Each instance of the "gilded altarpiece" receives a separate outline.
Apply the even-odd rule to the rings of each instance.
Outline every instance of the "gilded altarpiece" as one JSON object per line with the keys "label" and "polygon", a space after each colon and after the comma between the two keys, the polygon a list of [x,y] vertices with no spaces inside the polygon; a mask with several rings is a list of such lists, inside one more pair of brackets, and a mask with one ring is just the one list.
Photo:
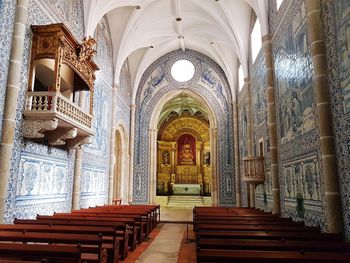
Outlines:
{"label": "gilded altarpiece", "polygon": [[200,185],[200,194],[210,196],[211,173],[210,154],[210,143],[209,124],[207,121],[195,116],[180,116],[169,120],[161,125],[158,136],[157,173],[157,195],[169,195],[173,194],[173,190],[174,184],[192,185]]}

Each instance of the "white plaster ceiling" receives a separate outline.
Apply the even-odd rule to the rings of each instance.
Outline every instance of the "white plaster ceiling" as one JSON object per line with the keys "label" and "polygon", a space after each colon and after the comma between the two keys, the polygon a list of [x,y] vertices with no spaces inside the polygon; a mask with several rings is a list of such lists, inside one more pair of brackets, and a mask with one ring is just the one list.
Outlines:
{"label": "white plaster ceiling", "polygon": [[[248,62],[249,36],[252,12],[256,13],[261,25],[262,36],[268,33],[267,20],[267,0],[140,0],[83,0],[86,30],[86,35],[93,35],[95,29],[100,20],[106,15],[109,22],[112,36],[114,67],[114,82],[118,83],[120,71],[124,61],[128,59],[131,74],[133,101],[142,75],[148,66],[163,55],[177,49],[192,49],[207,55],[219,64],[226,74],[231,87],[235,88],[237,81],[237,68],[239,61],[242,65],[245,77],[248,76]],[[176,21],[176,18],[181,18],[181,21]]]}

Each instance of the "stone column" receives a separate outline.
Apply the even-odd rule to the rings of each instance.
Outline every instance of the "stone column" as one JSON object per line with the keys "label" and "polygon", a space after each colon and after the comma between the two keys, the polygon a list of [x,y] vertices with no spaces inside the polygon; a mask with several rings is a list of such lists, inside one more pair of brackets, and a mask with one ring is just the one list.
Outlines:
{"label": "stone column", "polygon": [[82,160],[83,151],[81,146],[76,147],[75,158],[74,170],[73,189],[72,206],[72,210],[77,210],[81,208],[80,204],[81,194],[81,188]]}
{"label": "stone column", "polygon": [[155,203],[156,189],[156,178],[157,168],[156,164],[157,160],[157,140],[158,130],[156,129],[150,129],[149,132],[150,153],[149,154],[150,158],[150,162],[149,183],[149,197],[148,199],[151,204]]}
{"label": "stone column", "polygon": [[327,230],[334,233],[338,233],[343,231],[343,225],[342,210],[339,189],[339,180],[337,174],[336,156],[335,151],[332,118],[330,108],[330,97],[328,83],[328,71],[327,66],[325,45],[322,28],[321,13],[321,0],[306,0],[307,25],[311,46],[311,53],[314,70],[314,89],[316,96],[316,100],[318,116],[318,120],[320,131],[320,150],[322,162],[322,168],[324,180],[325,194]]}
{"label": "stone column", "polygon": [[[81,208],[80,204],[81,196],[81,188],[82,168],[82,159],[83,151],[82,146],[78,146],[76,149],[75,156],[74,170],[73,187],[72,206],[72,210],[77,210]],[[82,109],[85,104],[85,97],[83,93],[84,92],[80,92],[79,99],[79,105]]]}
{"label": "stone column", "polygon": [[129,202],[131,202],[133,198],[132,194],[133,192],[133,170],[134,156],[134,152],[135,132],[135,120],[137,105],[133,104],[130,109],[130,120],[131,118],[130,125],[130,139],[129,150],[130,154],[129,169],[129,175],[128,173],[129,179],[128,199]]}
{"label": "stone column", "polygon": [[218,199],[218,182],[219,180],[217,170],[218,166],[217,159],[217,128],[211,128],[210,131],[210,138],[211,144],[210,142],[211,148],[211,169],[212,173],[210,182],[212,205],[217,205],[221,202]]}
{"label": "stone column", "polygon": [[235,100],[233,104],[233,110],[234,130],[234,136],[235,156],[235,180],[236,200],[236,204],[237,208],[242,206],[241,199],[241,183],[240,162],[239,141],[239,125],[238,114],[238,110],[237,91],[236,93]]}
{"label": "stone column", "polygon": [[[254,152],[253,125],[252,104],[250,78],[246,78],[245,77],[244,81],[244,85],[247,93],[246,98],[246,102],[247,122],[247,148],[248,156],[254,156]],[[249,188],[247,192],[247,197],[249,194],[248,202],[248,206],[251,207],[255,207],[255,186],[250,184],[246,186]]]}
{"label": "stone column", "polygon": [[115,128],[116,118],[116,95],[118,87],[118,85],[114,84],[112,88],[112,115],[111,113],[112,119],[112,126],[111,124],[112,130],[110,138],[110,157],[109,174],[108,195],[108,203],[111,204],[115,194],[114,192],[116,183],[114,182],[115,172],[116,159],[115,146],[116,126]]}
{"label": "stone column", "polygon": [[198,172],[197,177],[197,183],[200,183],[200,179],[198,178],[201,178],[201,148],[202,142],[200,141],[196,141],[196,158],[197,174]]}
{"label": "stone column", "polygon": [[276,115],[275,93],[274,80],[274,66],[272,48],[271,35],[269,34],[262,37],[262,40],[265,58],[266,68],[267,89],[266,93],[267,103],[267,117],[269,137],[270,141],[271,163],[272,192],[273,199],[273,203],[272,214],[280,214],[280,189],[279,178],[278,159],[277,138]]}
{"label": "stone column", "polygon": [[171,142],[171,178],[170,182],[173,183],[175,183],[176,170],[175,161],[176,155],[175,157],[176,142]]}
{"label": "stone column", "polygon": [[16,119],[16,115],[18,99],[18,95],[20,88],[20,76],[22,64],[23,48],[24,44],[25,32],[29,0],[17,0],[13,35],[8,74],[5,101],[0,148],[0,223],[3,223],[8,187],[8,180],[10,176],[10,170],[13,148]]}

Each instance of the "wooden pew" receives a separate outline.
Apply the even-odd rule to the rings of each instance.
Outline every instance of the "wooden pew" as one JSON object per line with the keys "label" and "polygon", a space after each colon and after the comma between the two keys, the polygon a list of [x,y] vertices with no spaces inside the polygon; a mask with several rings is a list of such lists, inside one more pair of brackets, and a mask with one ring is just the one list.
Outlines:
{"label": "wooden pew", "polygon": [[340,234],[323,233],[311,232],[295,232],[273,231],[268,232],[264,231],[234,231],[230,230],[222,231],[218,231],[198,230],[196,233],[197,238],[204,238],[239,239],[254,239],[283,240],[308,240],[329,241],[342,241],[342,235]]}
{"label": "wooden pew", "polygon": [[287,240],[266,240],[244,239],[220,239],[206,238],[202,238],[197,240],[197,251],[204,249],[213,249],[236,250],[253,250],[276,251],[314,251],[341,252],[350,252],[350,244],[345,243],[341,242],[331,242],[323,241],[325,242],[311,241]]}
{"label": "wooden pew", "polygon": [[319,232],[318,228],[312,227],[297,226],[289,225],[273,225],[275,224],[266,225],[260,226],[262,225],[246,225],[214,224],[196,224],[196,231],[199,230],[223,231],[228,231],[226,230],[233,231],[231,230],[246,231],[267,231],[265,232],[274,231],[295,232]]}
{"label": "wooden pew", "polygon": [[84,258],[82,258],[81,245],[60,245],[52,244],[48,245],[42,244],[33,244],[11,243],[0,243],[0,262],[8,263],[27,262],[49,262],[72,263],[79,263],[83,262]]}
{"label": "wooden pew", "polygon": [[[131,211],[145,213],[151,218],[152,225],[152,229],[159,223],[160,219],[160,206],[158,205],[117,205],[119,206],[111,205],[106,205],[102,206],[98,206],[89,208],[89,210],[100,211],[102,210],[110,212],[117,211],[127,211],[127,212]],[[83,209],[79,211],[84,211],[87,209]]]}
{"label": "wooden pew", "polygon": [[20,232],[8,231],[0,231],[0,241],[6,241],[26,243],[31,242],[37,243],[54,244],[73,244],[75,245],[80,244],[81,246],[80,248],[83,253],[89,253],[85,255],[89,257],[85,260],[92,262],[101,263],[107,263],[107,251],[102,246],[102,235],[75,234],[68,234],[40,232],[32,232],[24,231]]}
{"label": "wooden pew", "polygon": [[117,208],[113,207],[100,207],[92,208],[85,210],[75,210],[71,212],[74,213],[114,213],[122,215],[130,216],[131,215],[138,216],[142,216],[143,220],[147,222],[147,229],[145,229],[145,232],[147,236],[148,236],[151,230],[154,229],[157,224],[157,216],[155,213],[154,209],[148,209],[150,208],[144,209],[136,208],[120,207],[120,209],[119,206]]}
{"label": "wooden pew", "polygon": [[[75,214],[56,214],[52,216],[43,216],[39,215],[37,216],[37,220],[69,220],[82,221],[80,220],[87,221],[92,221],[111,222],[111,224],[118,223],[120,223],[122,233],[123,235],[125,230],[128,236],[129,236],[127,246],[130,245],[132,251],[136,248],[137,232],[135,221],[132,218],[104,216],[94,216]],[[124,229],[125,225],[126,223],[126,229]],[[119,227],[116,224],[115,227]]]}
{"label": "wooden pew", "polygon": [[21,224],[44,225],[49,225],[56,226],[60,225],[80,227],[83,226],[87,226],[100,227],[104,226],[113,227],[117,232],[117,239],[119,242],[119,248],[121,259],[126,258],[128,251],[127,252],[128,246],[128,236],[127,227],[125,223],[121,222],[117,222],[97,221],[83,220],[77,217],[75,220],[71,219],[57,218],[59,219],[51,218],[46,219],[36,219],[38,220],[30,219],[15,219],[14,224]]}
{"label": "wooden pew", "polygon": [[[129,218],[133,220],[134,220],[134,222],[130,221],[127,222],[135,225],[136,233],[137,231],[136,238],[139,243],[140,243],[145,239],[148,237],[147,228],[146,224],[148,224],[147,217],[146,219],[140,215],[130,214],[122,214],[115,212],[107,212],[85,211],[81,211],[77,210],[79,211],[74,211],[70,214],[64,213],[56,213],[55,212],[54,217],[64,217],[68,215],[71,216],[75,216],[96,217],[103,217],[124,218]],[[119,220],[123,222],[123,219]]]}
{"label": "wooden pew", "polygon": [[263,212],[250,209],[220,208],[215,208],[211,209],[209,208],[199,208],[194,210],[194,228],[196,232],[197,252],[197,262],[283,262],[345,262],[349,261],[350,253],[350,245],[343,243],[341,234],[331,234],[319,233],[320,229],[315,227],[307,227],[300,223],[293,222],[289,219],[282,218]]}
{"label": "wooden pew", "polygon": [[[231,219],[219,219],[212,218],[208,219],[198,219],[196,220],[196,224],[214,224],[235,225],[271,225],[271,221],[269,220],[249,220],[239,219],[235,220]],[[303,222],[298,222],[274,220],[272,225],[279,225],[298,226],[305,226]]]}
{"label": "wooden pew", "polygon": [[314,263],[342,263],[349,262],[350,254],[346,253],[342,254],[341,253],[321,252],[306,252],[302,253],[298,251],[263,251],[241,250],[222,250],[204,249],[197,253],[197,263],[211,262],[236,263],[234,262],[251,263],[296,263],[300,262],[305,263],[305,262]]}
{"label": "wooden pew", "polygon": [[79,227],[67,225],[50,225],[28,224],[14,224],[16,225],[8,224],[0,225],[0,231],[27,232],[57,233],[74,234],[85,234],[102,235],[103,248],[107,248],[109,262],[117,263],[119,254],[119,243],[117,231],[114,227],[107,227],[85,226],[79,226]]}

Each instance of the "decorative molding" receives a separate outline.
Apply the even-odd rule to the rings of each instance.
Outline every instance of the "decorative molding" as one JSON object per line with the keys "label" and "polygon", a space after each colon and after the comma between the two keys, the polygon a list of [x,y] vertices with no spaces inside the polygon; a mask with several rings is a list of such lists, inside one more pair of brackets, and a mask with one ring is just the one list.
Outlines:
{"label": "decorative molding", "polygon": [[48,143],[51,145],[64,145],[66,144],[66,140],[70,139],[74,139],[77,135],[77,129],[75,128],[59,128],[49,133],[48,134]]}
{"label": "decorative molding", "polygon": [[[217,191],[218,195],[218,201],[220,205],[231,206],[235,203],[234,161],[233,129],[232,97],[231,92],[226,76],[223,71],[216,63],[206,56],[197,52],[190,50],[183,52],[180,50],[176,50],[165,55],[153,63],[145,72],[141,80],[136,97],[136,104],[137,104],[135,120],[134,168],[133,191],[133,203],[148,203],[149,187],[150,176],[149,171],[144,168],[149,166],[149,133],[150,117],[156,105],[163,96],[172,91],[181,89],[188,90],[201,95],[211,106],[216,118],[217,124],[217,150],[218,170],[217,175],[218,187]],[[183,83],[179,83],[173,79],[170,73],[171,66],[179,59],[186,59],[192,62],[196,69],[195,74],[191,80]]]}
{"label": "decorative molding", "polygon": [[23,120],[22,132],[22,136],[26,138],[44,138],[45,135],[44,132],[52,130],[55,130],[58,126],[58,120],[56,119],[49,119],[47,120]]}

